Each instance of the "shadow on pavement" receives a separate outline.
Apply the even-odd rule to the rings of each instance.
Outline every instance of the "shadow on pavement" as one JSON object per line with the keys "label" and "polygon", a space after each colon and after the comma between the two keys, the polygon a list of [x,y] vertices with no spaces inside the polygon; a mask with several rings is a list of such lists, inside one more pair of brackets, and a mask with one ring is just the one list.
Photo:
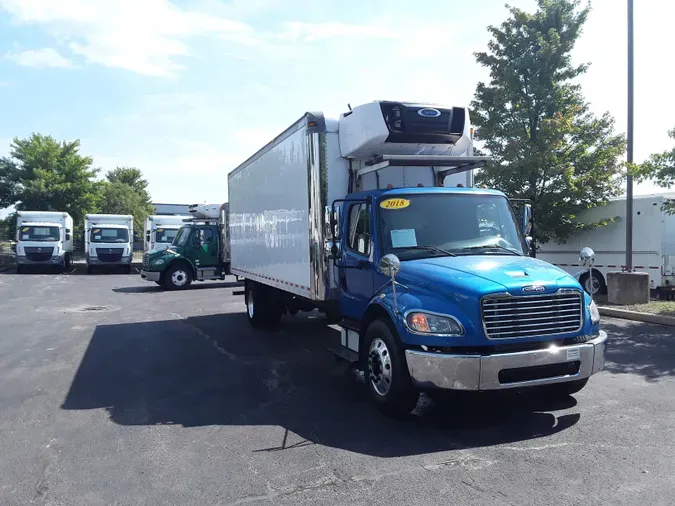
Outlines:
{"label": "shadow on pavement", "polygon": [[[572,397],[558,404],[520,394],[496,398],[471,397],[437,405],[424,395],[414,414],[404,420],[390,419],[378,413],[343,363],[336,361],[325,348],[339,341],[339,333],[326,326],[321,316],[286,318],[281,329],[272,333],[250,329],[244,314],[221,314],[182,319],[97,326],[62,406],[65,410],[106,409],[112,421],[122,425],[177,424],[188,427],[212,425],[280,426],[295,434],[292,446],[320,444],[375,456],[392,457],[498,444],[544,437],[563,431],[578,422],[580,414],[554,414],[546,411],[571,408],[577,403]],[[285,437],[272,447],[254,448],[250,451],[276,451],[290,448]]]}
{"label": "shadow on pavement", "polygon": [[[617,325],[609,323],[604,323],[603,328],[608,334],[607,360],[605,366],[605,370],[614,373],[639,375],[650,381],[657,381],[662,378],[675,376],[675,328],[638,322],[627,322],[623,325]],[[637,326],[640,330],[636,331]]]}
{"label": "shadow on pavement", "polygon": [[[193,282],[193,283],[188,290],[210,289],[217,288],[235,288],[244,286],[244,282],[216,282],[209,281],[205,282]],[[147,282],[148,285],[113,288],[112,291],[119,293],[151,293],[164,290],[153,282]]]}

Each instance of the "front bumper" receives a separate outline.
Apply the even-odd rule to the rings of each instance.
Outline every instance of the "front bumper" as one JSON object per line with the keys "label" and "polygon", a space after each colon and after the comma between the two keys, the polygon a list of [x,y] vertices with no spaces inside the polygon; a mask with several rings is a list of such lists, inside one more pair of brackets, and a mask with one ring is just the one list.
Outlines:
{"label": "front bumper", "polygon": [[157,271],[151,271],[141,270],[140,272],[141,278],[150,281],[159,281],[161,276],[161,272]]}
{"label": "front bumper", "polygon": [[606,332],[600,331],[598,335],[585,343],[528,351],[488,355],[454,355],[425,352],[414,350],[406,350],[408,369],[413,382],[418,388],[433,388],[463,390],[496,390],[558,383],[587,378],[601,370],[604,366],[607,336]]}
{"label": "front bumper", "polygon": [[94,257],[88,256],[87,259],[87,265],[106,266],[125,265],[129,265],[131,262],[131,256],[124,256],[118,261],[111,262],[101,261],[98,257]]}
{"label": "front bumper", "polygon": [[43,261],[30,260],[25,256],[16,256],[16,263],[19,265],[59,265],[63,264],[65,254],[63,255],[56,255],[52,256],[48,259]]}

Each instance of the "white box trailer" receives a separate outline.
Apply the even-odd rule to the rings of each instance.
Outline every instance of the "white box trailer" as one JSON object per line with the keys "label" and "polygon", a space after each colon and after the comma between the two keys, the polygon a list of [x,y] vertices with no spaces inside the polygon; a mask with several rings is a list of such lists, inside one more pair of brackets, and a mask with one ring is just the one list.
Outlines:
{"label": "white box trailer", "polygon": [[85,219],[84,235],[85,243],[85,254],[88,274],[92,273],[94,268],[122,266],[129,274],[132,269],[133,243],[133,215],[103,214],[86,214]]}
{"label": "white box trailer", "polygon": [[[542,245],[537,254],[538,257],[561,268],[579,279],[586,290],[601,294],[606,293],[606,277],[608,272],[625,270],[626,220],[626,198],[622,197],[611,200],[606,206],[594,207],[580,214],[578,220],[583,223],[594,223],[603,219],[614,218],[613,222],[606,226],[573,235],[564,244],[550,243]],[[650,288],[658,292],[675,290],[675,215],[668,215],[663,209],[664,202],[675,199],[675,193],[639,195],[634,197],[633,236],[633,265],[636,271],[647,272],[650,277]],[[596,259],[593,278],[588,275],[588,271],[580,265],[578,253],[581,245],[590,247],[595,251]]]}
{"label": "white box trailer", "polygon": [[[231,263],[232,274],[271,286],[313,301],[326,301],[337,299],[337,285],[326,255],[330,246],[326,208],[350,193],[377,188],[397,187],[472,186],[471,168],[484,165],[488,158],[473,156],[473,142],[468,110],[460,107],[426,105],[384,101],[376,101],[355,108],[335,119],[329,119],[319,112],[308,112],[282,133],[228,174]],[[396,134],[397,120],[404,115],[411,130],[417,127],[419,139],[411,143],[410,133]],[[440,116],[429,118],[422,126],[415,123],[419,111],[435,111]],[[379,155],[385,147],[386,156]]]}
{"label": "white box trailer", "polygon": [[170,246],[177,234],[179,229],[184,225],[185,221],[191,218],[190,216],[172,215],[152,215],[145,220],[144,229],[144,251],[159,250],[164,250]]}
{"label": "white box trailer", "polygon": [[17,272],[22,273],[26,265],[59,265],[63,271],[70,267],[73,249],[73,218],[66,212],[34,211],[18,211],[16,237],[17,242],[16,251]]}

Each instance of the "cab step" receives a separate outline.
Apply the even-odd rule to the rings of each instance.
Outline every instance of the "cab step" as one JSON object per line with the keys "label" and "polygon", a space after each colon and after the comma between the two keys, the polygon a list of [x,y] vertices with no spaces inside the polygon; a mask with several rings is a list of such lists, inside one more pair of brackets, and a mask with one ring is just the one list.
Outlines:
{"label": "cab step", "polygon": [[345,347],[339,347],[337,348],[328,348],[328,350],[335,355],[337,359],[344,360],[351,363],[356,363],[359,361],[359,357],[358,353],[352,350]]}

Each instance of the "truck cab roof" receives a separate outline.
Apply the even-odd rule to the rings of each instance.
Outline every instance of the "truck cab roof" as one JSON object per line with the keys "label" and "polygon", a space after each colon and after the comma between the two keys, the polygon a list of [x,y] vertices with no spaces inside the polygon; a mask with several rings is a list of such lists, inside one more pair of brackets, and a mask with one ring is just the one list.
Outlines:
{"label": "truck cab roof", "polygon": [[368,190],[350,194],[350,199],[353,198],[357,199],[362,198],[366,198],[370,196],[377,198],[385,194],[393,196],[402,195],[429,194],[480,195],[493,195],[506,197],[504,193],[497,190],[477,188],[455,187],[412,187],[410,188],[396,188],[386,189]]}

